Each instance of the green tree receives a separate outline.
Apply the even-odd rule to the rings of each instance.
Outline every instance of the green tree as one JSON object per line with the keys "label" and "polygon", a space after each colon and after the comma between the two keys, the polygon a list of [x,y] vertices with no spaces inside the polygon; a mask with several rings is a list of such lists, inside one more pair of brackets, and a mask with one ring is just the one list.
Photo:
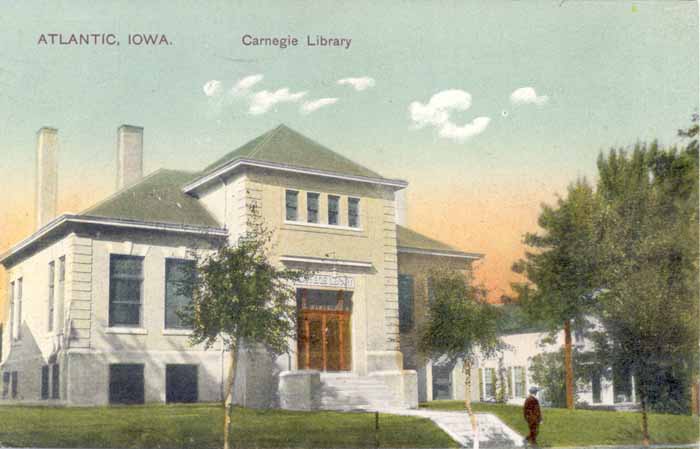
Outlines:
{"label": "green tree", "polygon": [[591,311],[595,289],[596,263],[596,226],[595,221],[597,204],[592,187],[583,178],[569,186],[566,198],[559,198],[555,207],[543,205],[538,221],[542,234],[528,233],[524,236],[524,243],[534,250],[526,251],[525,258],[513,264],[513,271],[525,276],[529,282],[512,285],[525,312],[534,320],[542,323],[551,331],[557,331],[563,327],[565,335],[565,365],[566,406],[571,410],[574,406],[574,379],[571,325],[584,322],[584,316]]}
{"label": "green tree", "polygon": [[601,155],[598,161],[599,176],[598,193],[602,203],[600,226],[602,236],[599,246],[599,284],[604,287],[599,297],[601,318],[613,345],[612,355],[617,362],[630,368],[636,379],[642,411],[643,444],[649,444],[647,413],[651,400],[658,399],[658,385],[668,373],[694,371],[698,355],[697,335],[700,317],[698,311],[698,161],[697,128],[691,128],[686,136],[694,139],[680,150],[676,148],[662,149],[657,143],[636,145],[630,153],[620,149],[612,149],[607,156]]}
{"label": "green tree", "polygon": [[182,318],[192,326],[191,343],[196,344],[204,343],[207,349],[220,340],[230,352],[230,363],[224,395],[224,449],[229,447],[233,393],[238,355],[244,342],[247,349],[261,343],[273,354],[287,353],[289,344],[296,332],[296,312],[294,282],[303,276],[303,272],[277,267],[271,264],[268,254],[273,235],[264,225],[255,207],[250,207],[247,230],[234,244],[222,243],[212,254],[198,256],[196,266],[189,274],[182,287],[191,290],[192,301],[182,314]]}
{"label": "green tree", "polygon": [[[446,356],[452,363],[462,360],[465,377],[465,405],[470,418],[473,431],[478,433],[478,422],[471,406],[472,365],[480,354],[486,357],[493,357],[502,346],[497,331],[497,322],[500,314],[497,308],[488,303],[485,290],[470,285],[468,277],[459,271],[445,270],[433,270],[431,274],[432,297],[428,305],[427,319],[419,330],[419,350],[433,360]],[[478,449],[478,438],[474,438],[474,447]]]}

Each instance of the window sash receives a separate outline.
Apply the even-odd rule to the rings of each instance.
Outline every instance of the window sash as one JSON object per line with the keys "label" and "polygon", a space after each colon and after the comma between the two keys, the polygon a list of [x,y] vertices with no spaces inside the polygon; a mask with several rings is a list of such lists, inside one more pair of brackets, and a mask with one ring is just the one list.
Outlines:
{"label": "window sash", "polygon": [[143,257],[137,256],[114,255],[110,256],[110,271],[109,326],[137,326],[141,325],[143,286]]}
{"label": "window sash", "polygon": [[328,195],[328,225],[338,225],[339,207],[339,203],[340,197],[332,195]]}
{"label": "window sash", "polygon": [[359,205],[360,201],[359,198],[348,198],[348,227],[359,227]]}
{"label": "window sash", "polygon": [[53,364],[51,371],[51,399],[60,399],[60,368],[59,364]]}
{"label": "window sash", "polygon": [[298,191],[286,190],[285,193],[285,219],[292,221],[298,221]]}
{"label": "window sash", "polygon": [[192,299],[192,293],[184,295],[182,291],[183,286],[182,282],[186,280],[187,271],[194,269],[194,261],[186,259],[166,259],[165,311],[165,328],[178,329],[186,329],[190,327],[181,319],[177,312],[181,310],[191,303]]}
{"label": "window sash", "polygon": [[54,310],[55,306],[54,302],[55,292],[55,262],[51,261],[49,264],[48,277],[49,275],[48,284],[48,330],[49,332],[53,331],[54,323]]}
{"label": "window sash", "polygon": [[318,223],[319,219],[319,203],[320,195],[317,193],[307,193],[307,222],[312,223]]}

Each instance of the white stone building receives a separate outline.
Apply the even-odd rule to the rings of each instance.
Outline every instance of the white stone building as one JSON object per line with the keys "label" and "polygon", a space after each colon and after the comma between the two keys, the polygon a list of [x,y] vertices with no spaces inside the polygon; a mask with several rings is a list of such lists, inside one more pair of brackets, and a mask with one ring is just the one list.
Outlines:
{"label": "white stone building", "polygon": [[189,298],[182,297],[174,286],[192,250],[207,251],[223,239],[235,240],[244,230],[249,206],[254,203],[275,235],[273,262],[289,266],[313,268],[316,275],[297,286],[299,334],[291,352],[273,360],[263,351],[241,354],[234,401],[250,407],[321,408],[373,408],[384,406],[416,407],[419,393],[430,390],[430,364],[416,359],[406,330],[406,346],[401,343],[400,309],[404,321],[419,312],[421,305],[412,298],[423,293],[423,267],[442,264],[466,270],[480,255],[460,251],[403,227],[405,181],[386,178],[341,156],[286,127],[278,127],[231,152],[199,172],[160,170],[142,178],[143,128],[124,125],[118,129],[117,193],[81,213],[56,216],[58,131],[42,127],[37,136],[37,230],[0,257],[8,275],[7,321],[1,336],[2,400],[10,402],[96,405],[118,403],[221,401],[228,355],[222,347],[192,347],[175,311]]}

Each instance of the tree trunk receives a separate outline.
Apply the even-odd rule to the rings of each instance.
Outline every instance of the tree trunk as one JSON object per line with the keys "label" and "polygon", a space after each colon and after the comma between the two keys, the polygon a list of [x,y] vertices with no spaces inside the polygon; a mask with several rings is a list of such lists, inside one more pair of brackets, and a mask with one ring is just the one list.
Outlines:
{"label": "tree trunk", "polygon": [[566,403],[567,409],[571,410],[574,409],[574,390],[572,354],[572,349],[571,326],[570,320],[565,320],[564,324],[565,346],[565,371],[566,393]]}
{"label": "tree trunk", "polygon": [[465,406],[470,419],[474,437],[473,440],[473,449],[479,449],[479,433],[477,417],[473,412],[471,405],[471,387],[472,383],[471,368],[471,364],[465,360],[463,363],[463,371],[465,375]]}
{"label": "tree trunk", "polygon": [[231,345],[230,351],[231,350],[229,370],[227,377],[224,399],[224,449],[229,449],[230,432],[233,395],[233,389],[235,378],[235,374],[238,352],[237,353],[238,346],[237,341]]}
{"label": "tree trunk", "polygon": [[640,392],[641,399],[642,423],[642,427],[643,441],[642,443],[644,447],[649,447],[650,441],[648,426],[647,401],[646,395],[644,391]]}

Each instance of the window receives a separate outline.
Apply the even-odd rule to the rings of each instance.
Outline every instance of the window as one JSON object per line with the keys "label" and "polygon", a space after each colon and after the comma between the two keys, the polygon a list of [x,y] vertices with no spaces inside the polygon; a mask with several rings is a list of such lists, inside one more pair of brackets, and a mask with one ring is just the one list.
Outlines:
{"label": "window", "polygon": [[525,375],[525,371],[524,367],[513,367],[514,389],[514,397],[525,397],[525,386],[526,382]]}
{"label": "window", "polygon": [[399,315],[399,328],[401,332],[408,331],[413,328],[414,286],[413,277],[409,275],[399,275],[398,280]]}
{"label": "window", "polygon": [[56,309],[54,313],[58,318],[57,323],[58,327],[58,331],[61,331],[64,326],[63,307],[64,301],[65,279],[65,256],[59,257],[58,278],[57,294],[56,296],[57,300],[57,304]]}
{"label": "window", "polygon": [[144,403],[144,365],[140,364],[111,364],[109,374],[109,402],[113,404],[140,404]]}
{"label": "window", "polygon": [[111,255],[110,260],[110,286],[109,309],[109,326],[139,326],[141,323],[141,307],[142,285],[143,277],[142,270],[143,258],[134,256]]}
{"label": "window", "polygon": [[49,395],[49,365],[44,365],[41,369],[41,399],[48,399]]}
{"label": "window", "polygon": [[16,290],[15,294],[16,306],[16,334],[15,338],[20,341],[21,337],[22,311],[23,280],[23,278],[19,278],[16,282]]}
{"label": "window", "polygon": [[53,364],[51,371],[51,399],[60,399],[60,366],[57,364]]}
{"label": "window", "polygon": [[2,362],[3,358],[2,359],[3,353],[3,326],[0,322],[0,363]]}
{"label": "window", "polygon": [[179,364],[175,365],[166,365],[166,402],[171,403],[188,403],[197,402],[198,398],[198,384],[197,365],[190,365]]}
{"label": "window", "polygon": [[16,318],[15,314],[16,310],[15,301],[15,282],[11,282],[9,288],[10,299],[9,297],[10,304],[10,325],[9,323],[10,328],[9,333],[10,331],[10,338],[13,340],[17,338],[16,333]]}
{"label": "window", "polygon": [[348,198],[348,227],[358,228],[360,226],[359,215],[359,206],[360,198]]}
{"label": "window", "polygon": [[484,374],[483,373],[484,388],[484,399],[495,398],[495,383],[496,377],[494,368],[483,368]]}
{"label": "window", "polygon": [[11,396],[12,400],[17,398],[18,390],[18,375],[17,371],[13,371],[14,372],[11,372]]}
{"label": "window", "polygon": [[601,391],[602,387],[601,382],[601,376],[599,372],[594,372],[591,379],[592,393],[592,401],[594,404],[598,404],[602,402],[601,399]]}
{"label": "window", "polygon": [[298,191],[290,190],[286,190],[285,195],[285,207],[286,205],[285,219],[289,221],[298,221]]}
{"label": "window", "polygon": [[332,195],[328,195],[328,225],[338,225],[339,211],[339,203],[340,197]]}
{"label": "window", "polygon": [[10,380],[10,372],[3,372],[2,381],[3,381],[2,390],[2,398],[5,399],[7,398],[9,392]]}
{"label": "window", "polygon": [[191,285],[187,282],[189,277],[194,273],[195,263],[193,260],[178,259],[166,259],[166,275],[165,298],[165,328],[182,329],[189,327],[178,314],[178,311],[183,311],[186,306],[190,304],[192,297]]}
{"label": "window", "polygon": [[319,221],[319,193],[313,193],[309,192],[307,195],[307,222],[312,223],[318,223]]}
{"label": "window", "polygon": [[55,283],[55,262],[51,261],[48,266],[48,331],[51,332],[53,331],[54,323],[54,309]]}

